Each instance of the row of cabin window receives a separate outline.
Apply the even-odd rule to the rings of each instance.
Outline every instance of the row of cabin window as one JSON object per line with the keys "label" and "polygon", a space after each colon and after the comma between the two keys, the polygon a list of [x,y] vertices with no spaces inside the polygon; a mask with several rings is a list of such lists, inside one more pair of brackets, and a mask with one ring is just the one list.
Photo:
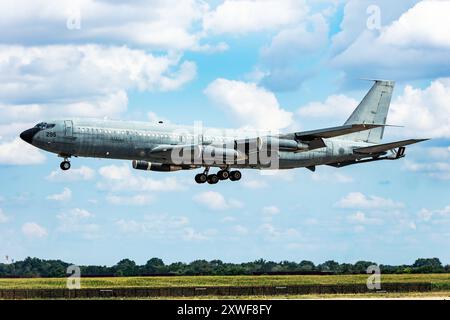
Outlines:
{"label": "row of cabin window", "polygon": [[[120,131],[112,130],[101,129],[85,128],[79,128],[80,132],[85,133],[93,133],[99,134],[97,133],[114,134],[134,134],[140,136],[152,137],[167,138],[177,138],[177,136],[171,135],[162,134],[148,133],[144,133],[136,131],[118,130]],[[213,137],[204,137],[205,140],[221,141],[225,141],[225,138]],[[188,137],[193,138],[193,135]],[[179,138],[182,139],[181,135]]]}

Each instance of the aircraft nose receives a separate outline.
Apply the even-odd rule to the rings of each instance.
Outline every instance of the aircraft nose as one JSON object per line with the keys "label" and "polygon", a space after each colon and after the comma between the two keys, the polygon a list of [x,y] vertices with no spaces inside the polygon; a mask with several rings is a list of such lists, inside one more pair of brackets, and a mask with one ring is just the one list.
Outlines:
{"label": "aircraft nose", "polygon": [[20,138],[26,142],[32,144],[32,142],[34,135],[40,130],[36,128],[32,128],[24,131],[20,134]]}

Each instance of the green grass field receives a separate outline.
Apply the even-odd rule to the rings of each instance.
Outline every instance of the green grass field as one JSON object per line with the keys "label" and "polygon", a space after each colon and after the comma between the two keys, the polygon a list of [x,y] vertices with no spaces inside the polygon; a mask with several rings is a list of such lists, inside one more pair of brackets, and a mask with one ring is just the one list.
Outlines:
{"label": "green grass field", "polygon": [[[115,288],[138,287],[174,287],[219,286],[277,286],[298,285],[307,284],[311,285],[318,284],[365,284],[367,280],[368,275],[343,275],[321,276],[297,275],[293,276],[193,276],[171,277],[123,277],[101,278],[81,278],[81,284],[82,288]],[[30,278],[28,279],[0,279],[0,289],[42,289],[65,288],[67,279],[63,278]],[[446,290],[450,291],[450,274],[418,274],[414,275],[406,274],[401,275],[382,275],[381,279],[382,283],[424,282],[431,283],[436,290]]]}

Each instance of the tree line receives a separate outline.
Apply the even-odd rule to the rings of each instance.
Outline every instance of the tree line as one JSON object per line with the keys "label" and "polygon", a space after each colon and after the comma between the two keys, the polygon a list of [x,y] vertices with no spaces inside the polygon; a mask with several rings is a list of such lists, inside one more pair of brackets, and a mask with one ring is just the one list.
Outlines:
{"label": "tree line", "polygon": [[[279,262],[267,261],[263,259],[244,263],[226,263],[219,260],[208,261],[204,260],[196,260],[189,263],[177,262],[166,265],[161,258],[152,258],[143,265],[138,265],[130,259],[124,259],[112,266],[98,266],[94,265],[80,266],[81,275],[86,277],[93,276],[134,276],[157,275],[243,275],[266,274],[364,274],[368,267],[377,263],[366,261],[359,261],[353,264],[349,263],[339,263],[332,260],[316,265],[312,262],[304,260],[300,262],[285,261]],[[67,277],[66,268],[72,264],[59,260],[46,260],[28,257],[22,261],[18,261],[8,264],[0,264],[0,277]],[[412,265],[379,265],[382,274],[434,273],[450,273],[450,265],[443,265],[438,258],[416,259]]]}

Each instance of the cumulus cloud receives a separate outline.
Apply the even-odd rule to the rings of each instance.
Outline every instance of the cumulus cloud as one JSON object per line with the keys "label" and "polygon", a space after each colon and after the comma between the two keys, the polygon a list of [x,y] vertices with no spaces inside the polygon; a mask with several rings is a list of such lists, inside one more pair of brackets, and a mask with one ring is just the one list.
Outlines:
{"label": "cumulus cloud", "polygon": [[404,204],[400,202],[397,202],[393,200],[380,197],[376,196],[367,196],[360,192],[351,192],[343,198],[336,203],[337,206],[342,208],[367,209],[397,209],[404,208]]}
{"label": "cumulus cloud", "polygon": [[367,225],[375,224],[379,224],[383,222],[382,221],[381,219],[373,218],[368,217],[364,212],[358,211],[348,217],[348,221],[351,223]]}
{"label": "cumulus cloud", "polygon": [[412,8],[405,12],[399,19],[382,31],[381,40],[391,45],[414,47],[442,47],[450,50],[450,36],[448,32],[450,26],[450,22],[448,18],[450,11],[450,2],[446,1],[421,1]]}
{"label": "cumulus cloud", "polygon": [[139,194],[137,195],[127,196],[111,195],[107,195],[106,200],[110,203],[116,205],[127,205],[142,206],[147,205],[153,202],[154,201],[154,197],[150,195],[146,194]]}
{"label": "cumulus cloud", "polygon": [[258,230],[263,236],[264,237],[270,240],[279,240],[283,238],[286,238],[292,240],[292,238],[296,238],[300,236],[300,234],[296,229],[292,228],[288,228],[284,229],[276,227],[273,224],[269,223],[263,223],[258,229]]}
{"label": "cumulus cloud", "polygon": [[78,168],[73,168],[69,171],[65,171],[58,169],[51,172],[46,178],[48,180],[53,182],[57,182],[80,181],[87,181],[93,179],[95,175],[95,171],[89,167],[85,166],[82,166]]}
{"label": "cumulus cloud", "polygon": [[75,208],[68,211],[62,212],[56,216],[59,222],[58,232],[67,233],[77,233],[81,234],[83,238],[88,239],[92,239],[100,237],[100,225],[90,222],[94,216],[90,211],[83,209],[79,208]]}
{"label": "cumulus cloud", "polygon": [[233,232],[239,235],[243,236],[248,234],[249,232],[248,228],[241,225],[237,225],[232,228]]}
{"label": "cumulus cloud", "polygon": [[346,120],[351,114],[358,104],[358,101],[345,95],[341,94],[342,95],[332,95],[327,98],[324,102],[311,102],[299,108],[298,112],[297,112],[301,119],[306,118],[330,118],[335,119],[342,122]]}
{"label": "cumulus cloud", "polygon": [[69,188],[65,187],[61,193],[54,194],[47,196],[48,201],[49,200],[58,201],[67,201],[71,199],[72,197],[72,192]]}
{"label": "cumulus cloud", "polygon": [[331,173],[321,172],[315,172],[311,174],[311,179],[314,181],[318,182],[335,183],[342,183],[342,184],[346,183],[350,183],[354,181],[352,177],[338,172]]}
{"label": "cumulus cloud", "polygon": [[431,219],[438,218],[443,218],[450,217],[450,205],[442,209],[431,210],[429,209],[423,208],[418,214],[418,216],[421,220],[426,221],[430,221]]}
{"label": "cumulus cloud", "polygon": [[234,34],[245,34],[251,32],[255,32],[271,30],[295,23],[305,16],[307,9],[305,2],[301,0],[266,0],[262,1],[248,0],[226,0],[214,9],[206,14],[203,19],[203,28],[207,31],[219,34],[229,33]]}
{"label": "cumulus cloud", "polygon": [[[56,3],[50,0],[38,0],[31,2],[24,0],[18,0],[13,7],[6,2],[2,2],[0,6],[0,37],[3,41],[13,43],[21,42],[26,44],[65,42],[91,42],[96,41],[119,44],[126,42],[153,49],[174,50],[197,49],[200,45],[201,31],[193,25],[199,23],[208,7],[203,1],[192,0],[182,1],[173,0],[161,1],[130,1],[125,4],[117,1],[107,1],[85,0],[81,1],[61,0]],[[23,10],[17,10],[16,7],[27,8]]]}
{"label": "cumulus cloud", "polygon": [[15,165],[29,165],[40,164],[44,162],[46,158],[42,152],[28,144],[19,138],[13,140],[8,142],[0,143],[0,164]]}
{"label": "cumulus cloud", "polygon": [[3,102],[13,102],[17,104],[40,101],[51,102],[83,101],[83,97],[106,96],[112,94],[116,94],[122,90],[135,88],[141,90],[157,90],[164,91],[176,89],[194,77],[196,71],[194,63],[188,61],[180,62],[179,56],[173,55],[164,55],[156,56],[139,49],[130,49],[124,45],[120,47],[96,45],[56,45],[32,47],[5,45],[0,46],[0,69],[2,73],[10,76],[1,78],[0,92]]}
{"label": "cumulus cloud", "polygon": [[298,88],[303,80],[311,76],[316,72],[310,64],[303,63],[300,61],[309,61],[314,58],[314,55],[325,49],[328,42],[328,24],[325,18],[322,14],[316,14],[309,17],[300,23],[284,28],[275,35],[271,40],[270,44],[262,48],[261,53],[261,65],[267,70],[260,81],[265,86],[273,90],[279,91],[294,90]]}
{"label": "cumulus cloud", "polygon": [[47,232],[46,228],[45,228],[34,222],[28,222],[24,224],[23,224],[21,229],[23,234],[30,238],[44,238],[48,236],[48,232]]}
{"label": "cumulus cloud", "polygon": [[242,125],[256,129],[267,130],[276,130],[288,127],[293,123],[293,114],[281,108],[274,94],[259,86],[254,83],[250,83],[219,78],[214,81],[206,88],[205,93],[211,100],[224,108],[236,120]]}
{"label": "cumulus cloud", "polygon": [[102,181],[97,184],[97,188],[114,192],[123,191],[136,191],[140,192],[151,191],[177,191],[184,190],[185,186],[180,181],[174,177],[168,177],[161,179],[154,179],[141,176],[138,174],[152,174],[150,173],[132,173],[129,165],[125,164],[121,166],[113,165],[101,167],[98,172],[105,181]]}
{"label": "cumulus cloud", "polygon": [[242,185],[250,189],[260,189],[268,187],[268,184],[260,179],[256,179],[246,178],[243,182],[242,180]]}
{"label": "cumulus cloud", "polygon": [[414,88],[410,85],[406,86],[402,94],[395,99],[392,103],[391,110],[388,117],[390,123],[406,126],[402,131],[403,134],[428,138],[450,138],[450,105],[448,102],[450,99],[450,78],[436,79],[425,89]]}
{"label": "cumulus cloud", "polygon": [[[390,0],[388,9],[381,10],[383,19],[388,15],[381,30],[368,30],[365,26],[358,34],[355,39],[347,42],[332,60],[332,65],[344,70],[348,78],[354,79],[366,76],[384,79],[391,78],[398,80],[403,79],[435,78],[449,73],[450,63],[447,58],[449,53],[448,37],[443,34],[450,26],[447,17],[450,10],[447,1],[422,1],[418,3],[411,9],[405,12],[401,11],[402,15],[393,19],[390,15],[391,7],[398,14],[397,8],[409,9],[411,2],[395,5]],[[361,9],[366,10],[367,6],[363,8],[359,7],[360,12],[367,21],[367,17]],[[404,40],[396,41],[400,38]]]}
{"label": "cumulus cloud", "polygon": [[409,171],[415,172],[419,172],[424,173],[433,178],[441,180],[450,180],[450,162],[433,162],[433,161],[426,163],[420,162],[420,163],[410,160],[406,160],[405,163],[404,168]]}
{"label": "cumulus cloud", "polygon": [[144,216],[144,218],[140,220],[130,219],[118,219],[115,223],[120,232],[124,234],[142,234],[148,237],[158,239],[182,239],[188,241],[198,241],[207,240],[216,233],[216,230],[210,229],[203,231],[199,231],[191,226],[188,218],[184,216],[169,216],[166,214],[149,214]]}
{"label": "cumulus cloud", "polygon": [[9,221],[9,217],[5,214],[1,208],[0,209],[0,224],[3,223],[5,223]]}
{"label": "cumulus cloud", "polygon": [[193,198],[193,200],[202,205],[212,210],[226,210],[236,208],[240,208],[244,205],[237,200],[233,199],[226,199],[221,193],[213,191],[208,191],[197,194]]}
{"label": "cumulus cloud", "polygon": [[268,216],[276,215],[280,213],[280,209],[276,206],[265,206],[262,211],[264,215],[270,215]]}
{"label": "cumulus cloud", "polygon": [[370,17],[367,11],[368,7],[375,5],[380,9],[381,17],[381,26],[389,25],[396,20],[406,11],[420,0],[410,0],[396,1],[394,2],[390,0],[347,0],[344,6],[344,15],[340,27],[340,31],[332,37],[332,54],[338,54],[351,45],[360,35],[363,31],[367,30],[367,22]]}

